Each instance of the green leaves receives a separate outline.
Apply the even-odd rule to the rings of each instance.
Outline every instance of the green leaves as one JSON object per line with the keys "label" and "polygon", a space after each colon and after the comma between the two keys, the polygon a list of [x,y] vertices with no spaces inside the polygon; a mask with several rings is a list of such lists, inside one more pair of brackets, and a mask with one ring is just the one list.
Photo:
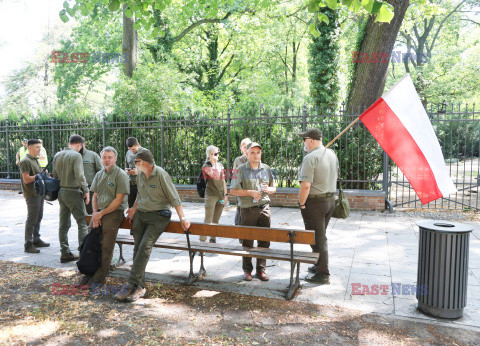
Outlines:
{"label": "green leaves", "polygon": [[394,10],[393,6],[387,3],[383,3],[380,9],[376,19],[377,22],[386,22],[390,23],[394,16]]}
{"label": "green leaves", "polygon": [[112,11],[116,11],[120,8],[120,4],[119,0],[111,0],[108,6],[109,10]]}
{"label": "green leaves", "polygon": [[309,31],[316,39],[320,34],[321,33],[317,30],[315,22],[311,22],[313,23],[310,23],[309,27]]}
{"label": "green leaves", "polygon": [[60,19],[65,23],[69,21],[69,19],[67,15],[66,14],[66,10],[64,9],[59,12]]}

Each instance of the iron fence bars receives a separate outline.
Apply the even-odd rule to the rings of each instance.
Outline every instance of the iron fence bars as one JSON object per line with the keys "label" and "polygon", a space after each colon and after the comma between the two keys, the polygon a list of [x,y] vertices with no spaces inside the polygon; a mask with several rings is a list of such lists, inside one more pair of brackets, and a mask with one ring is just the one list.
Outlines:
{"label": "iron fence bars", "polygon": [[[298,108],[267,110],[260,107],[247,112],[238,112],[233,109],[220,113],[188,110],[155,115],[109,114],[95,118],[77,119],[72,115],[61,118],[41,118],[17,120],[13,119],[0,120],[0,178],[20,178],[18,168],[15,164],[15,155],[22,143],[22,138],[42,138],[49,157],[66,146],[70,135],[77,133],[86,138],[88,149],[98,152],[106,145],[114,146],[119,154],[118,165],[123,167],[127,149],[125,145],[127,137],[136,137],[142,146],[151,150],[158,163],[168,171],[176,184],[193,184],[206,157],[205,148],[212,144],[220,148],[220,161],[227,169],[229,181],[234,158],[240,155],[239,145],[241,140],[246,137],[261,143],[263,147],[262,161],[271,166],[275,173],[278,187],[298,187],[298,170],[304,155],[303,144],[297,134],[313,127],[320,127],[326,144],[361,114],[342,107],[335,113],[305,106]],[[478,186],[480,182],[480,164],[478,158],[480,150],[480,113],[473,107],[453,105],[430,108],[428,112],[441,146],[452,177],[458,189],[458,193],[428,204],[428,208],[462,209],[467,208],[479,209]],[[377,190],[385,191],[393,207],[420,207],[421,203],[402,173],[386,155],[363,125],[359,122],[330,146],[337,153],[346,189]]]}

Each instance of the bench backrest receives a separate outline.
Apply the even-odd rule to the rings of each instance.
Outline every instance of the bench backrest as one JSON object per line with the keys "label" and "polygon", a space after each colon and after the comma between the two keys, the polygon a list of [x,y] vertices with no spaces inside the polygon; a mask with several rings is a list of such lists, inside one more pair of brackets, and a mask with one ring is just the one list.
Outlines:
{"label": "bench backrest", "polygon": [[[289,232],[292,231],[295,235],[293,243],[313,245],[315,244],[315,235],[314,231],[308,230],[296,230],[273,228],[269,228],[250,226],[229,225],[197,223],[192,222],[189,230],[192,235],[198,235],[250,240],[270,241],[277,242],[290,242]],[[179,221],[171,221],[165,232],[184,234],[184,231]],[[120,229],[131,229],[132,225],[127,219],[123,219]],[[86,218],[87,224],[90,223],[91,216],[87,215]]]}

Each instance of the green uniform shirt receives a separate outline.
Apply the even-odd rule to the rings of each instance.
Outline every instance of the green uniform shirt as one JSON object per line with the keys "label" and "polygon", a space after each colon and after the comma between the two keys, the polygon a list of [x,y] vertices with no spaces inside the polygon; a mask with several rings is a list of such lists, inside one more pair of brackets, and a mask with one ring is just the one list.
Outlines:
{"label": "green uniform shirt", "polygon": [[127,195],[129,194],[130,190],[129,182],[127,174],[115,164],[108,173],[105,168],[104,168],[96,174],[92,182],[91,191],[97,193],[97,205],[100,210],[107,208],[116,197],[117,194],[125,194],[122,202],[116,210],[125,210],[128,206],[128,200]]}
{"label": "green uniform shirt", "polygon": [[212,168],[213,176],[205,175],[206,179],[207,177],[206,194],[208,196],[217,196],[222,197],[225,193],[224,188],[224,184],[225,174],[223,165],[219,162],[217,162],[217,168],[212,167],[206,163],[202,166],[202,171],[206,168]]}
{"label": "green uniform shirt", "polygon": [[[237,176],[232,179],[230,189],[256,190],[260,192],[262,183],[266,183],[270,188],[275,186],[273,175],[269,166],[260,162],[258,169],[252,169],[249,162],[246,163],[238,167]],[[256,203],[253,202],[253,198],[249,196],[237,196],[240,208],[247,208],[255,206],[260,206],[271,202],[268,193],[262,193],[262,198]]]}
{"label": "green uniform shirt", "polygon": [[[26,173],[29,175],[34,176],[42,170],[38,162],[38,159],[33,157],[28,153],[19,163],[20,173]],[[23,179],[23,175],[21,175],[21,184],[24,197],[32,197],[37,195],[34,189],[34,181],[26,185]]]}
{"label": "green uniform shirt", "polygon": [[238,156],[240,157],[235,158],[233,165],[233,169],[236,169],[241,165],[247,162],[248,160],[246,156],[244,155]]}
{"label": "green uniform shirt", "polygon": [[299,173],[299,181],[311,182],[310,195],[317,195],[327,193],[334,193],[336,190],[336,184],[338,176],[338,169],[339,165],[337,157],[334,151],[330,149],[326,149],[322,144],[320,147],[310,150],[303,160]]}
{"label": "green uniform shirt", "polygon": [[82,155],[73,149],[68,147],[54,155],[53,163],[53,177],[54,177],[60,180],[60,186],[64,188],[80,188],[85,193],[89,192],[88,186],[84,174]]}
{"label": "green uniform shirt", "polygon": [[174,207],[181,205],[181,200],[170,176],[163,168],[155,165],[151,174],[147,179],[146,176],[143,172],[139,172],[137,177],[138,199],[137,210],[144,212],[163,210],[168,210],[171,206]]}
{"label": "green uniform shirt", "polygon": [[100,157],[98,154],[92,151],[84,149],[82,155],[84,171],[85,178],[89,187],[91,185],[96,174],[98,172],[103,168]]}
{"label": "green uniform shirt", "polygon": [[[129,150],[128,149],[125,158],[125,168],[129,168],[133,169],[136,168],[135,163],[135,155],[137,155],[133,153]],[[137,178],[137,176],[135,175],[129,175],[127,174],[129,178],[131,183],[135,183]],[[143,148],[140,146],[137,151]]]}

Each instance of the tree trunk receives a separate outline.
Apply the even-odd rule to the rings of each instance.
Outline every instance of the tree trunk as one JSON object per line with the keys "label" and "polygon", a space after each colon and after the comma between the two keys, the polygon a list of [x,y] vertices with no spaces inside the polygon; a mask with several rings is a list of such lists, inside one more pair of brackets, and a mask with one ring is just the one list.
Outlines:
{"label": "tree trunk", "polygon": [[[136,65],[137,55],[138,50],[137,43],[137,32],[133,26],[135,21],[134,17],[128,18],[123,12],[123,33],[122,52],[124,60],[124,75],[131,78],[135,69]],[[124,11],[126,7],[124,4]]]}
{"label": "tree trunk", "polygon": [[394,17],[390,23],[375,23],[375,17],[370,17],[367,22],[363,39],[360,46],[360,54],[354,56],[355,62],[354,72],[348,98],[347,109],[354,112],[363,111],[375,102],[383,93],[387,76],[388,62],[404,17],[409,4],[409,0],[387,0],[394,8],[395,13]]}

